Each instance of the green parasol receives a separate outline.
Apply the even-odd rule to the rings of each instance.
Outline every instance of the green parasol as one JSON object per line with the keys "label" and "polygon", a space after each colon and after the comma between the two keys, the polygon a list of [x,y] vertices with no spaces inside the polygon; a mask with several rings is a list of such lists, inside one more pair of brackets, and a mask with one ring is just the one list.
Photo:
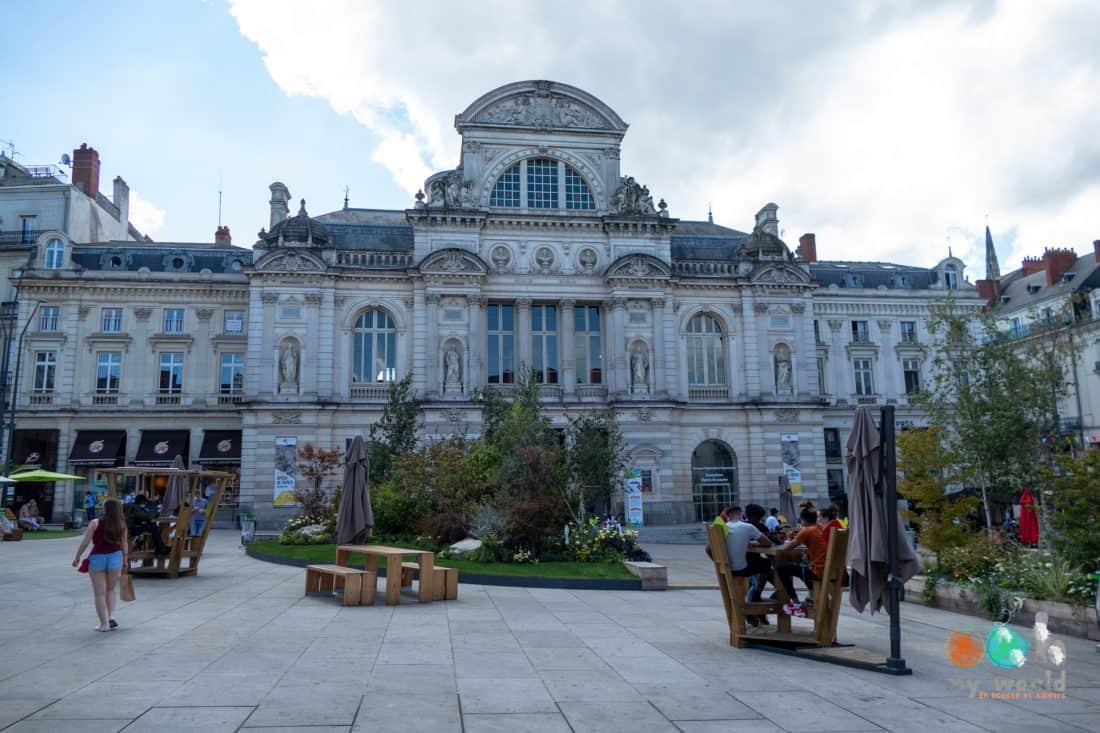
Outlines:
{"label": "green parasol", "polygon": [[28,471],[11,475],[9,478],[17,482],[44,482],[74,480],[85,481],[86,477],[61,473],[38,469]]}

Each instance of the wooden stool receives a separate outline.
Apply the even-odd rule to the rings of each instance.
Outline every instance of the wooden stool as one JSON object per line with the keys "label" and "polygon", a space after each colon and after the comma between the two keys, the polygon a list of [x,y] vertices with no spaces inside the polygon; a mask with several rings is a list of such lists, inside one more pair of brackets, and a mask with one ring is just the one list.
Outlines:
{"label": "wooden stool", "polygon": [[336,588],[338,578],[343,583],[343,606],[373,605],[376,591],[377,573],[370,571],[336,565],[311,565],[306,567],[305,593],[317,592],[332,593]]}

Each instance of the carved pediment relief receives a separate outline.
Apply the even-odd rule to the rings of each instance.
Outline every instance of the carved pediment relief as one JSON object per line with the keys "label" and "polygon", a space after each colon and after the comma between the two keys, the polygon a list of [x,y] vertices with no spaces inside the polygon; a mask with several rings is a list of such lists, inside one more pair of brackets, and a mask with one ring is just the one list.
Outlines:
{"label": "carved pediment relief", "polygon": [[302,273],[315,273],[324,272],[327,268],[323,260],[316,256],[299,250],[279,250],[270,253],[261,258],[255,265],[255,272]]}
{"label": "carved pediment relief", "polygon": [[613,110],[593,95],[571,86],[544,80],[511,83],[493,90],[478,99],[456,118],[456,126],[460,131],[467,125],[493,125],[545,129],[580,129],[625,132],[626,124]]}
{"label": "carved pediment relief", "polygon": [[753,274],[752,280],[754,283],[775,284],[803,284],[809,282],[809,277],[807,273],[800,268],[781,265],[775,265],[764,268]]}
{"label": "carved pediment relief", "polygon": [[615,278],[638,279],[666,279],[670,277],[671,271],[668,265],[655,257],[644,254],[630,254],[619,258],[608,267],[605,273],[605,278],[610,279]]}
{"label": "carved pediment relief", "polygon": [[419,269],[422,274],[464,276],[483,276],[489,273],[489,267],[476,255],[465,250],[449,248],[437,251],[427,256],[420,264]]}

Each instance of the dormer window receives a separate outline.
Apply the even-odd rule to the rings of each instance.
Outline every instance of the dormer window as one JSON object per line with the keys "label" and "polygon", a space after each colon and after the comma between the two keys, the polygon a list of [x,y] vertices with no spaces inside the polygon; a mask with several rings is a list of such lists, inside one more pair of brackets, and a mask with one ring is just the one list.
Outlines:
{"label": "dormer window", "polygon": [[64,261],[64,247],[61,239],[50,239],[45,250],[44,265],[46,269],[61,269]]}
{"label": "dormer window", "polygon": [[516,163],[504,171],[494,184],[489,203],[491,207],[510,208],[521,208],[525,203],[527,209],[595,210],[595,201],[588,184],[578,171],[566,163],[548,158],[535,158]]}
{"label": "dormer window", "polygon": [[1037,293],[1041,288],[1041,286],[1036,284],[1032,284],[1027,286],[1027,291],[1029,295],[1033,295]]}
{"label": "dormer window", "polygon": [[947,289],[952,290],[958,289],[959,284],[958,279],[958,273],[956,268],[952,263],[944,266],[945,285]]}

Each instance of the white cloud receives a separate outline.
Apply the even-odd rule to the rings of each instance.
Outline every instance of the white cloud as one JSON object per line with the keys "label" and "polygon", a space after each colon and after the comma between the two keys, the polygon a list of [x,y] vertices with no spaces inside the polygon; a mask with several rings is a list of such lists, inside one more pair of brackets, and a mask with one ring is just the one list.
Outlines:
{"label": "white cloud", "polygon": [[1100,234],[1100,148],[1092,108],[1100,94],[1100,56],[1090,35],[1100,22],[1100,6],[1088,3],[879,4],[862,2],[765,6],[702,2],[673,7],[618,2],[365,4],[342,0],[322,4],[230,0],[241,32],[259,46],[272,79],[286,92],[326,99],[340,113],[350,113],[377,136],[377,145],[364,156],[383,166],[411,196],[429,173],[457,164],[459,141],[451,126],[454,115],[483,93],[510,80],[548,78],[580,86],[608,102],[632,126],[624,141],[623,168],[668,200],[673,216],[701,219],[712,202],[718,222],[746,229],[760,205],[774,199],[789,243],[804,231],[816,231],[823,258],[885,259],[931,265],[945,254],[947,243],[971,265],[970,278],[983,275],[982,227],[988,213],[994,233],[1016,231],[1017,250],[1000,252],[1004,271],[1048,245],[1085,247]]}
{"label": "white cloud", "polygon": [[146,200],[136,191],[131,188],[129,200],[129,215],[131,223],[143,234],[147,234],[151,237],[162,228],[166,217],[166,211]]}

